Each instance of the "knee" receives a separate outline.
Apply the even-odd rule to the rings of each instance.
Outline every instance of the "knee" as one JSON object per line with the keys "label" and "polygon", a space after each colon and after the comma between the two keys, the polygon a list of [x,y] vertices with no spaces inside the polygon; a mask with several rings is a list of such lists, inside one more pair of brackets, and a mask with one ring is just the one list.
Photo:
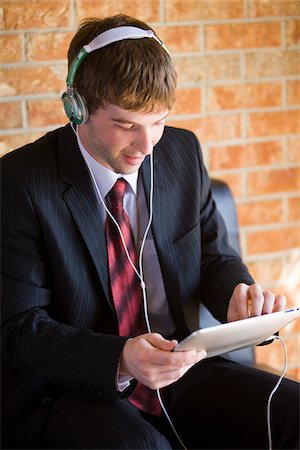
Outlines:
{"label": "knee", "polygon": [[69,398],[65,397],[56,402],[48,418],[48,422],[42,438],[44,448],[72,448],[121,449],[170,449],[172,448],[164,435],[160,433],[157,429],[141,417],[130,405],[129,409],[125,402],[102,402],[91,399],[73,398]]}

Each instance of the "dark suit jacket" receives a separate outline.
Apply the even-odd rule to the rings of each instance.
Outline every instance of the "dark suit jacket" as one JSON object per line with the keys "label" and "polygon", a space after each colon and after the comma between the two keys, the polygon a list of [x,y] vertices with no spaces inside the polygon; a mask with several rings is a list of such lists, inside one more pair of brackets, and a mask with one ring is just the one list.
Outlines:
{"label": "dark suit jacket", "polygon": [[[6,426],[16,427],[26,420],[32,424],[28,411],[35,413],[38,404],[48,406],[48,397],[57,395],[65,389],[77,391],[83,394],[116,399],[115,376],[120,354],[126,339],[117,336],[117,320],[109,290],[105,237],[96,197],[89,175],[72,129],[69,125],[47,134],[36,142],[2,157],[2,231],[3,241],[2,254],[3,290],[2,299],[4,390],[3,398],[6,402],[3,412],[8,419]],[[154,208],[152,229],[169,304],[177,328],[176,337],[181,339],[198,327],[198,305],[202,300],[219,320],[225,321],[228,302],[236,284],[240,282],[253,282],[247,270],[228,243],[224,224],[212,201],[209,178],[203,163],[198,141],[190,131],[166,127],[163,137],[154,149]],[[145,159],[140,171],[147,199],[149,191],[149,158]]]}

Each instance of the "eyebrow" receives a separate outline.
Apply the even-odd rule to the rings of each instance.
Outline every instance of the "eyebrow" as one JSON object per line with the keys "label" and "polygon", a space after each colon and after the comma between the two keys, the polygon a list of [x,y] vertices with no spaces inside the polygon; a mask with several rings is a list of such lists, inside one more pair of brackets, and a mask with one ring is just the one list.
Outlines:
{"label": "eyebrow", "polygon": [[111,121],[121,123],[127,124],[131,124],[135,123],[135,122],[119,118],[112,118]]}
{"label": "eyebrow", "polygon": [[[135,124],[140,125],[134,121],[132,121],[120,118],[112,118],[111,120],[114,122],[126,124]],[[167,118],[167,117],[169,114],[168,112],[167,114],[155,122],[153,123],[157,123],[162,121]]]}

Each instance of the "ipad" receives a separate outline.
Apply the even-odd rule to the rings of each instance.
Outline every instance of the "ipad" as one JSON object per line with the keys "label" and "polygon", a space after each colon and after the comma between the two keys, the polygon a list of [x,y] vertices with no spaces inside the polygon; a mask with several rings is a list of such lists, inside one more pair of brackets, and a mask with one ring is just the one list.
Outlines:
{"label": "ipad", "polygon": [[291,322],[300,317],[300,307],[296,307],[281,311],[219,325],[198,330],[194,332],[182,341],[175,347],[174,351],[196,350],[198,351],[205,350],[207,353],[207,358],[254,345],[260,344]]}

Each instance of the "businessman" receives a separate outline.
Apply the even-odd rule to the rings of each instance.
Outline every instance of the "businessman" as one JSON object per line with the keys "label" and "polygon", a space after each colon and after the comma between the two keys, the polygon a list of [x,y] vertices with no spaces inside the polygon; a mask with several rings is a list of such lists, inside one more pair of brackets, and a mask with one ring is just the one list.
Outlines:
{"label": "businessman", "polygon": [[[205,359],[205,352],[172,352],[177,343],[198,327],[198,307],[202,301],[222,323],[282,310],[286,304],[284,296],[261,290],[229,243],[224,223],[212,199],[209,178],[203,163],[199,142],[191,132],[164,126],[175,100],[176,74],[168,50],[147,24],[128,16],[118,15],[104,19],[87,19],[73,38],[68,54],[69,68],[66,91],[61,98],[70,123],[5,156],[2,160],[2,320],[3,448],[166,449],[174,448],[267,449],[266,403],[278,377],[216,357]],[[299,412],[297,383],[285,379],[272,403],[272,433],[274,448],[297,448]]]}

